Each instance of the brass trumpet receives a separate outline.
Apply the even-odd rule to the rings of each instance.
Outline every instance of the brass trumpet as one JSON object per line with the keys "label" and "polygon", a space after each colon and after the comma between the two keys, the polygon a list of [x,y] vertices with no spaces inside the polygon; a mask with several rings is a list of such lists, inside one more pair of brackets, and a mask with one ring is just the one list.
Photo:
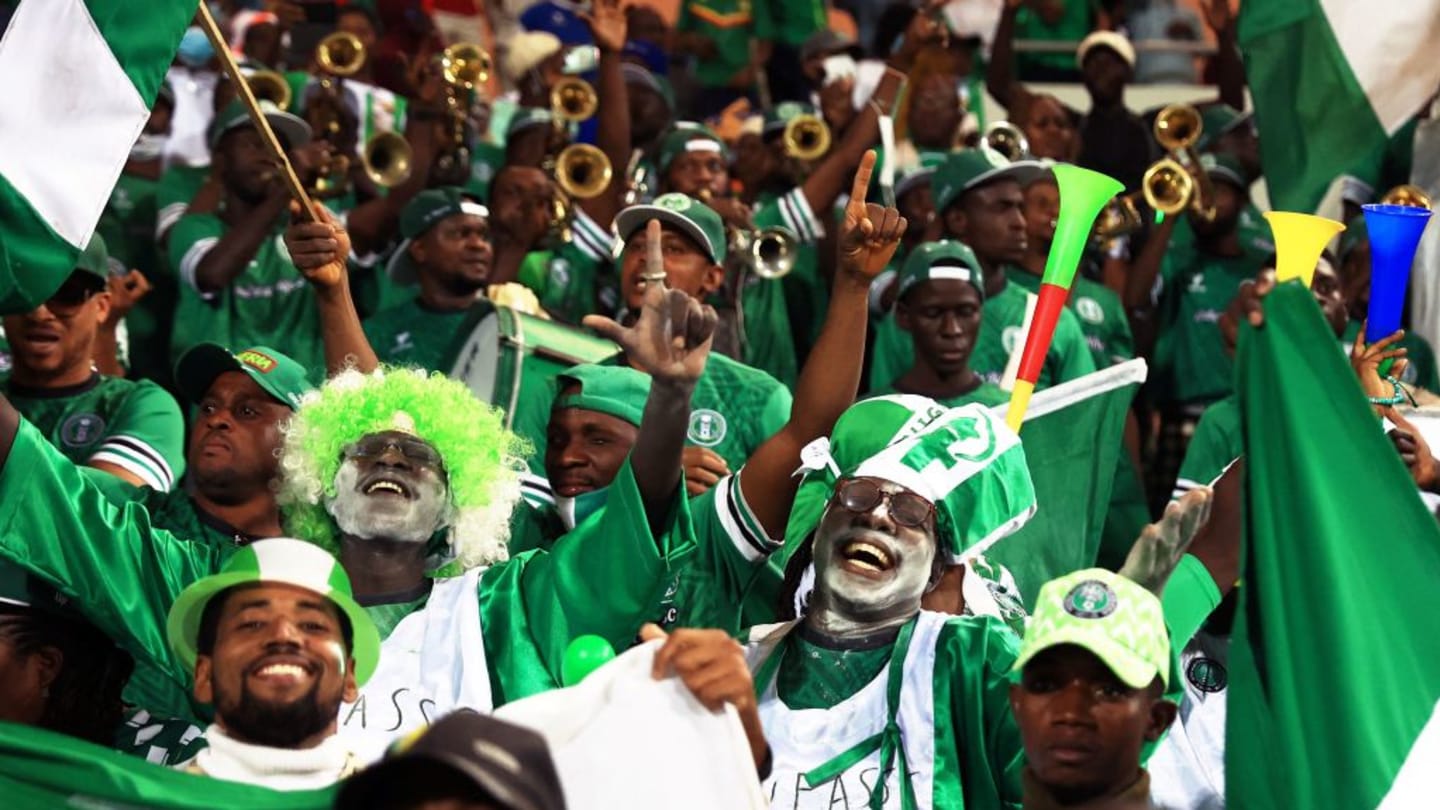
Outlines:
{"label": "brass trumpet", "polygon": [[471,43],[457,43],[446,48],[440,56],[442,75],[447,84],[468,91],[487,82],[492,68],[491,56],[479,45]]}
{"label": "brass trumpet", "polygon": [[1380,203],[1385,204],[1406,206],[1422,208],[1428,210],[1432,209],[1432,201],[1428,194],[1418,187],[1410,184],[1402,184],[1387,191],[1380,199]]}
{"label": "brass trumpet", "polygon": [[551,89],[550,96],[552,114],[558,123],[577,123],[593,117],[598,109],[598,95],[595,89],[587,82],[580,78],[567,76],[559,80]]}
{"label": "brass trumpet", "polygon": [[1145,225],[1136,203],[1137,193],[1132,193],[1115,197],[1101,209],[1095,227],[1095,240],[1101,242],[1138,231]]}
{"label": "brass trumpet", "polygon": [[828,126],[823,119],[817,116],[805,114],[796,116],[787,123],[782,136],[782,141],[786,155],[795,159],[806,161],[819,159],[828,152],[831,144],[831,134]]}
{"label": "brass trumpet", "polygon": [[1191,206],[1196,192],[1196,182],[1192,174],[1176,161],[1166,157],[1150,166],[1145,173],[1142,180],[1142,193],[1148,205],[1153,209],[1161,212],[1168,216],[1176,216]]}
{"label": "brass trumpet", "polygon": [[1162,109],[1156,118],[1153,129],[1156,140],[1171,156],[1169,165],[1164,159],[1148,169],[1146,177],[1166,163],[1165,170],[1158,173],[1167,176],[1170,170],[1177,167],[1190,174],[1193,182],[1189,184],[1192,190],[1188,203],[1193,212],[1202,219],[1211,220],[1215,215],[1214,190],[1209,178],[1202,168],[1194,147],[1203,132],[1203,120],[1195,107],[1187,104],[1171,104]]}
{"label": "brass trumpet", "polygon": [[409,179],[412,169],[412,149],[403,136],[392,132],[382,132],[373,136],[366,142],[361,156],[363,169],[367,177],[376,185],[385,188],[392,188],[405,182]]}
{"label": "brass trumpet", "polygon": [[257,101],[269,101],[282,111],[288,110],[292,100],[292,92],[289,84],[281,73],[266,70],[253,72],[246,77],[246,81]]}
{"label": "brass trumpet", "polygon": [[613,174],[613,168],[607,156],[597,147],[587,144],[572,144],[561,151],[556,158],[554,172],[557,185],[571,199],[591,199],[603,193],[609,187]]}
{"label": "brass trumpet", "polygon": [[358,37],[348,32],[336,31],[323,38],[317,45],[315,53],[315,63],[324,74],[341,78],[353,76],[363,67],[367,56],[365,47]]}
{"label": "brass trumpet", "polygon": [[776,227],[748,231],[737,229],[730,230],[729,249],[743,265],[761,279],[773,280],[785,277],[793,270],[797,259],[795,238],[785,229]]}
{"label": "brass trumpet", "polygon": [[1029,158],[1030,152],[1027,138],[1017,126],[1007,121],[998,121],[989,125],[985,130],[983,136],[983,142],[996,152],[1013,162]]}

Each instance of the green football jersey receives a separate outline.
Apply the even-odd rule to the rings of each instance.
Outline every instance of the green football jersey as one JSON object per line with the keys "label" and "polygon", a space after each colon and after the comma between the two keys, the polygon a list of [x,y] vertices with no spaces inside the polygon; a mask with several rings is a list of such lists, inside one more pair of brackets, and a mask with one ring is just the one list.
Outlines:
{"label": "green football jersey", "polygon": [[[981,327],[970,363],[971,367],[987,381],[998,384],[1003,376],[1012,351],[1019,351],[1024,347],[1017,345],[1024,322],[1028,295],[1022,287],[1008,281],[1002,292],[986,300],[983,307]],[[1036,387],[1041,389],[1083,376],[1096,370],[1090,350],[1074,313],[1064,309],[1060,314]]]}
{"label": "green football jersey", "polygon": [[756,18],[755,35],[756,39],[780,42],[798,48],[812,35],[828,27],[826,3],[821,0],[755,0],[753,10]]}
{"label": "green football jersey", "polygon": [[467,309],[443,312],[426,308],[416,297],[406,302],[378,313],[365,320],[363,326],[367,339],[382,363],[417,367],[428,370],[446,372],[450,369],[441,367],[451,359],[448,355],[455,340],[456,332],[468,315]]}
{"label": "green football jersey", "polygon": [[163,244],[166,236],[185,214],[191,201],[203,185],[210,171],[210,166],[191,167],[177,164],[169,167],[162,173],[156,191],[156,216],[154,237],[157,243]]}
{"label": "green football jersey", "polygon": [[614,312],[618,307],[618,282],[611,267],[617,240],[614,234],[577,208],[571,226],[571,239],[553,249],[542,288],[535,291],[543,307],[567,323],[579,324],[585,315],[601,312]]}
{"label": "green football jersey", "polygon": [[1233,366],[1222,341],[1218,323],[1243,281],[1254,278],[1263,261],[1247,254],[1231,257],[1220,257],[1197,252],[1182,254],[1167,252],[1162,268],[1163,286],[1159,337],[1155,354],[1161,401],[1188,404],[1204,404],[1227,396],[1232,388]]}
{"label": "green football jersey", "polygon": [[778,281],[752,278],[742,291],[741,304],[745,318],[745,362],[770,374],[791,387],[798,378],[800,346],[812,344],[823,322],[828,305],[829,291],[821,277],[817,243],[826,233],[825,224],[811,208],[801,188],[795,188],[782,195],[762,194],[757,201],[752,218],[756,228],[782,228],[795,239],[794,265],[789,275]]}
{"label": "green football jersey", "polygon": [[[1077,274],[1073,281],[1066,307],[1075,314],[1097,369],[1102,369],[1134,358],[1134,344],[1124,308],[1118,296],[1107,287]],[[1041,277],[1010,265],[1006,270],[1007,278],[1027,291],[1038,295],[1041,285]]]}
{"label": "green football jersey", "polygon": [[[1260,209],[1252,202],[1247,201],[1240,213],[1237,223],[1237,230],[1241,247],[1243,251],[1257,261],[1263,261],[1275,253],[1273,234]],[[1188,217],[1182,217],[1173,230],[1167,252],[1176,255],[1188,255],[1195,251],[1196,235]]]}
{"label": "green football jersey", "polygon": [[127,270],[141,270],[152,288],[138,301],[125,319],[126,344],[123,348],[131,377],[150,379],[167,385],[171,371],[168,362],[169,341],[178,292],[174,278],[156,244],[157,198],[161,182],[122,173],[113,190],[96,230],[104,238],[111,257]]}
{"label": "green football jersey", "polygon": [[276,227],[272,235],[264,239],[245,270],[224,289],[210,293],[200,292],[196,280],[196,267],[225,234],[227,227],[218,217],[208,214],[187,214],[174,226],[168,242],[169,258],[180,279],[180,294],[171,343],[172,358],[177,360],[188,347],[208,341],[232,348],[268,344],[300,362],[317,384],[325,380],[326,370],[318,309],[313,288],[291,262],[283,241],[283,225]]}
{"label": "green football jersey", "polygon": [[706,87],[726,87],[731,78],[746,67],[750,60],[750,42],[753,37],[755,21],[752,11],[753,0],[687,0],[681,3],[675,27],[676,32],[701,34],[715,43],[716,53],[712,58],[695,59],[694,74],[696,82]]}
{"label": "green football jersey", "polygon": [[62,389],[32,389],[7,381],[2,389],[18,411],[57,447],[64,456],[79,465],[102,462],[125,469],[155,490],[169,491],[184,474],[184,424],[178,404],[168,393],[149,380],[135,381],[93,373],[87,383]]}
{"label": "green football jersey", "polygon": [[1178,499],[1193,488],[1212,486],[1244,451],[1244,445],[1238,396],[1232,394],[1207,406],[1203,412],[1187,447],[1171,498]]}

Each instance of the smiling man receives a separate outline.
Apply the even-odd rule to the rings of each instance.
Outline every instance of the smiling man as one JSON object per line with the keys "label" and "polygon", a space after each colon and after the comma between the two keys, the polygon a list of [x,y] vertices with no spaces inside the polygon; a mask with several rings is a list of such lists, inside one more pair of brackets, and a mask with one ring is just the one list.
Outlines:
{"label": "smiling man", "polygon": [[180,768],[196,774],[283,790],[324,788],[356,771],[362,763],[337,733],[337,714],[342,701],[353,700],[376,669],[381,641],[366,612],[353,599],[349,579],[333,557],[311,544],[286,537],[259,541],[235,555],[220,573],[197,581],[181,593],[168,613],[168,638],[176,656],[192,670],[196,700],[214,706],[215,720],[205,733],[209,746]]}

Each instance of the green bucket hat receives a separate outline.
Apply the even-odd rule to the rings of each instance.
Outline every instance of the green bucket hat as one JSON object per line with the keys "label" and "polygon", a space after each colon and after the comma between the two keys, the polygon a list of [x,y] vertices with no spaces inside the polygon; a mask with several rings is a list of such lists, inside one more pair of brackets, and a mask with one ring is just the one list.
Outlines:
{"label": "green bucket hat", "polygon": [[661,140],[657,152],[657,168],[663,174],[677,156],[688,151],[709,151],[719,153],[722,159],[728,163],[730,156],[729,152],[721,138],[707,127],[697,125],[692,127],[674,129]]}
{"label": "green bucket hat", "polygon": [[182,591],[169,611],[167,626],[170,647],[189,670],[193,671],[202,616],[209,601],[228,588],[253,583],[275,583],[293,585],[313,592],[331,601],[348,620],[352,633],[349,655],[354,658],[356,683],[363,686],[376,669],[380,654],[380,638],[375,625],[363,608],[354,600],[349,578],[337,559],[316,545],[291,538],[273,538],[257,541],[244,547],[228,560],[220,573],[198,580]]}
{"label": "green bucket hat", "polygon": [[1248,192],[1249,184],[1246,180],[1244,171],[1237,160],[1231,155],[1224,153],[1207,153],[1200,155],[1200,166],[1212,180],[1228,182],[1243,192]]}
{"label": "green bucket hat", "polygon": [[174,375],[177,387],[188,402],[198,403],[221,372],[242,371],[272,397],[293,410],[298,408],[304,395],[313,389],[303,366],[292,358],[269,347],[257,346],[234,353],[215,343],[200,343],[187,350],[177,362]]}
{"label": "green bucket hat", "polygon": [[[261,100],[259,105],[271,127],[277,135],[284,139],[286,146],[292,149],[306,144],[310,141],[312,134],[310,126],[301,118],[281,110],[268,100]],[[223,135],[230,131],[250,124],[249,114],[242,100],[237,97],[227,104],[225,108],[213,118],[207,133],[207,142],[211,150],[215,149]]]}
{"label": "green bucket hat", "polygon": [[487,207],[466,197],[462,189],[455,186],[422,190],[403,208],[399,218],[399,229],[403,240],[391,256],[387,265],[387,272],[392,280],[400,284],[415,284],[418,280],[418,271],[409,255],[409,247],[415,239],[422,236],[441,221],[453,215],[464,213],[489,218],[489,212]]}
{"label": "green bucket hat", "polygon": [[562,390],[568,382],[579,383],[580,392],[557,396],[553,409],[575,408],[603,413],[623,420],[638,427],[641,422],[650,387],[650,376],[629,367],[591,364],[574,366],[558,377]]}
{"label": "green bucket hat", "polygon": [[831,436],[811,443],[801,452],[803,478],[790,518],[786,544],[812,533],[841,478],[874,477],[897,483],[931,501],[936,507],[939,548],[951,565],[965,562],[1026,524],[1037,508],[1033,486],[1020,439],[997,417],[978,403],[950,409],[929,398],[911,395],[890,395],[864,400],[850,407],[837,421]]}
{"label": "green bucket hat", "polygon": [[1108,666],[1121,681],[1136,689],[1146,688],[1158,675],[1167,687],[1170,677],[1170,644],[1161,602],[1153,593],[1129,579],[1104,569],[1094,568],[1072,573],[1046,583],[1040,590],[1012,672],[1018,674],[1038,653],[1056,646],[1072,644],[1090,651]]}
{"label": "green bucket hat", "polygon": [[898,277],[897,301],[917,284],[934,279],[953,279],[967,282],[975,288],[982,302],[985,297],[983,275],[980,265],[972,250],[961,242],[950,240],[940,240],[921,244],[906,258]]}
{"label": "green bucket hat", "polygon": [[1037,161],[1027,160],[1011,162],[994,150],[987,147],[963,149],[949,154],[944,162],[936,169],[932,182],[932,190],[935,212],[942,213],[966,192],[1001,179],[1015,179],[1024,187],[1037,175],[1046,170],[1045,165]]}
{"label": "green bucket hat", "polygon": [[657,219],[678,228],[697,243],[715,264],[723,264],[726,256],[726,237],[724,224],[719,214],[703,203],[687,195],[673,192],[659,196],[651,204],[633,205],[621,211],[615,221],[617,231],[622,240],[627,240],[635,233],[644,228],[650,219]]}
{"label": "green bucket hat", "polygon": [[106,242],[98,232],[93,235],[76,262],[74,270],[88,273],[104,282],[108,282],[110,271],[110,262]]}

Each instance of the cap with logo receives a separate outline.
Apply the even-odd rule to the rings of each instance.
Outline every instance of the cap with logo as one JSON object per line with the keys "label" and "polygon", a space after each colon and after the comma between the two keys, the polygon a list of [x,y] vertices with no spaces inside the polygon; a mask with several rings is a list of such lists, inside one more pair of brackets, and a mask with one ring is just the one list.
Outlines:
{"label": "cap with logo", "polygon": [[[338,810],[364,810],[411,805],[418,786],[449,783],[442,776],[448,772],[462,775],[487,796],[483,806],[515,810],[562,810],[566,807],[562,786],[546,738],[533,730],[463,708],[438,720],[435,724],[396,743],[383,761],[344,781],[333,805]],[[437,799],[457,798],[449,795],[431,796]]]}
{"label": "cap with logo", "polygon": [[[260,100],[259,105],[271,127],[284,141],[284,146],[291,149],[308,144],[312,135],[311,128],[304,120],[292,114],[280,110],[272,101]],[[226,105],[224,109],[213,118],[207,133],[207,142],[211,150],[215,149],[223,135],[235,129],[250,125],[251,120],[242,99],[236,98]]]}
{"label": "cap with logo", "polygon": [[1238,160],[1232,155],[1225,153],[1205,153],[1200,156],[1201,167],[1212,180],[1227,182],[1243,192],[1247,191],[1249,184],[1245,179],[1245,173]]}
{"label": "cap with logo", "polygon": [[951,153],[937,169],[931,181],[934,210],[942,214],[966,192],[1002,179],[1014,179],[1025,187],[1035,176],[1047,170],[1045,164],[1032,160],[1010,161],[994,150],[987,147],[964,149]]}
{"label": "cap with logo", "polygon": [[391,279],[401,284],[412,284],[418,282],[418,271],[409,255],[409,248],[415,239],[419,238],[444,219],[457,214],[468,214],[488,218],[489,212],[487,207],[466,197],[462,189],[455,187],[430,188],[420,192],[402,209],[399,220],[399,228],[402,241],[391,256],[387,265],[387,271]]}
{"label": "cap with logo", "polygon": [[175,378],[177,387],[183,396],[192,403],[200,402],[209,388],[220,374],[232,371],[243,372],[271,396],[292,409],[298,408],[304,395],[313,389],[304,367],[292,358],[269,347],[259,346],[232,353],[226,348],[214,343],[200,343],[187,350],[176,363]]}
{"label": "cap with logo", "polygon": [[1168,687],[1170,670],[1170,643],[1160,599],[1139,584],[1111,571],[1097,568],[1075,572],[1046,583],[1039,591],[1014,669],[1017,674],[1039,653],[1059,645],[1076,645],[1091,652],[1109,667],[1122,682],[1135,689],[1146,688],[1158,675]]}
{"label": "cap with logo", "polygon": [[762,134],[767,140],[772,136],[780,134],[791,120],[802,115],[819,116],[818,110],[814,106],[807,103],[792,101],[784,101],[775,105],[764,113]]}
{"label": "cap with logo", "polygon": [[672,162],[682,153],[699,151],[718,153],[723,161],[729,162],[729,153],[720,137],[709,128],[702,125],[688,127],[677,127],[662,138],[656,152],[657,158],[656,165],[661,173],[667,171]]}
{"label": "cap with logo", "polygon": [[[572,367],[558,377],[563,392],[554,401],[554,409],[575,408],[603,413],[623,420],[638,427],[641,422],[652,379],[648,375],[626,366],[586,364]],[[563,393],[567,382],[577,383],[580,387],[579,392]]]}
{"label": "cap with logo", "polygon": [[1136,55],[1134,47],[1126,36],[1116,31],[1100,30],[1091,33],[1082,40],[1077,49],[1076,56],[1077,67],[1083,68],[1086,57],[1095,48],[1107,48],[1115,53],[1133,70],[1136,63]]}
{"label": "cap with logo", "polygon": [[672,192],[659,196],[651,204],[631,206],[621,211],[616,219],[616,228],[621,239],[626,241],[635,233],[645,227],[649,220],[656,219],[677,228],[693,240],[715,264],[724,263],[726,252],[726,239],[724,223],[719,214],[703,203],[685,194]]}
{"label": "cap with logo", "polygon": [[953,240],[939,240],[921,244],[906,258],[898,277],[897,299],[903,298],[910,289],[923,282],[933,280],[951,279],[966,282],[975,288],[981,302],[985,299],[983,275],[978,259],[967,245]]}
{"label": "cap with logo", "polygon": [[75,270],[84,272],[98,279],[102,282],[108,282],[110,271],[110,262],[106,242],[97,231],[87,244],[84,250],[76,260]]}
{"label": "cap with logo", "polygon": [[355,661],[356,684],[363,685],[374,672],[380,656],[380,639],[377,629],[367,613],[354,599],[349,578],[337,559],[316,545],[292,538],[272,538],[257,541],[240,549],[225,564],[220,573],[198,580],[181,592],[169,611],[167,628],[170,647],[188,669],[193,669],[197,655],[197,645],[203,613],[210,600],[230,588],[244,585],[265,583],[290,585],[313,592],[333,603],[349,623],[351,632],[350,655]]}

